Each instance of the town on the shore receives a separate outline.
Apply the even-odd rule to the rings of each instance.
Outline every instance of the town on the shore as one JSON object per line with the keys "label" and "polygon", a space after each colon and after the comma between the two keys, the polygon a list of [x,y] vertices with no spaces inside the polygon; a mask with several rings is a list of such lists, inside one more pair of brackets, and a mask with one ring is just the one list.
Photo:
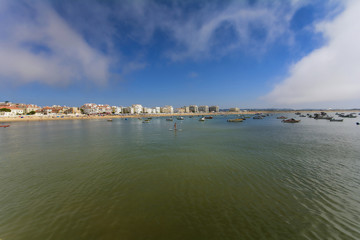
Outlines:
{"label": "town on the shore", "polygon": [[[204,105],[200,106],[194,105],[186,106],[174,109],[173,106],[166,105],[162,107],[145,107],[139,104],[134,104],[131,106],[126,107],[118,106],[112,106],[105,104],[86,103],[80,107],[72,107],[56,105],[40,107],[34,104],[14,103],[7,101],[3,102],[0,102],[0,117],[14,117],[24,115],[44,116],[65,115],[79,116],[84,115],[97,115],[101,116],[108,115],[126,115],[152,114],[195,113],[215,113],[220,111],[219,106],[210,106]],[[240,112],[239,108],[236,107],[226,110],[230,112]]]}

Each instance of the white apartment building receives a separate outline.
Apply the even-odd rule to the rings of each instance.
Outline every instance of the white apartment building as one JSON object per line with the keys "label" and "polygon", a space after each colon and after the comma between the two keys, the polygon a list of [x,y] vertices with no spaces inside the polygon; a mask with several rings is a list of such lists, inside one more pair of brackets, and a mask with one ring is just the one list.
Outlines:
{"label": "white apartment building", "polygon": [[198,112],[198,106],[196,105],[190,105],[189,108],[189,112],[196,113]]}
{"label": "white apartment building", "polygon": [[[24,110],[21,108],[7,106],[5,107],[4,108],[8,109],[12,110],[9,112],[0,112],[0,116],[11,116],[22,115],[24,114]],[[1,108],[2,108],[4,107],[0,107]]]}
{"label": "white apartment building", "polygon": [[165,106],[160,108],[162,114],[163,113],[171,113],[171,115],[174,111],[172,106]]}
{"label": "white apartment building", "polygon": [[100,113],[111,114],[112,112],[112,108],[108,105],[100,104],[96,107],[98,107]]}
{"label": "white apartment building", "polygon": [[155,114],[161,113],[161,108],[159,107],[155,107],[154,106],[153,111]]}
{"label": "white apartment building", "polygon": [[219,106],[210,106],[209,109],[210,112],[219,112]]}
{"label": "white apartment building", "polygon": [[134,113],[137,114],[141,114],[143,111],[143,106],[139,104],[133,104],[132,107],[134,109]]}
{"label": "white apartment building", "polygon": [[26,105],[25,109],[25,113],[29,113],[33,111],[35,112],[39,110],[41,110],[41,108],[39,106],[31,104],[27,104],[29,105]]}
{"label": "white apartment building", "polygon": [[154,113],[153,109],[151,108],[144,107],[143,109],[143,113],[152,114]]}
{"label": "white apartment building", "polygon": [[122,109],[122,113],[127,114],[134,114],[134,108],[132,107],[125,107],[123,108]]}
{"label": "white apartment building", "polygon": [[229,111],[232,112],[240,112],[240,109],[236,107],[232,108],[230,108]]}
{"label": "white apartment building", "polygon": [[203,106],[199,106],[198,109],[199,112],[208,113],[209,111],[209,107],[205,105]]}
{"label": "white apartment building", "polygon": [[97,105],[98,104],[91,103],[87,103],[82,106],[81,107],[82,111],[83,109],[84,114],[89,114],[89,115],[93,114],[97,114],[100,113],[99,109]]}
{"label": "white apartment building", "polygon": [[115,106],[110,107],[112,108],[112,113],[116,114],[120,114],[122,112],[122,108],[123,107]]}

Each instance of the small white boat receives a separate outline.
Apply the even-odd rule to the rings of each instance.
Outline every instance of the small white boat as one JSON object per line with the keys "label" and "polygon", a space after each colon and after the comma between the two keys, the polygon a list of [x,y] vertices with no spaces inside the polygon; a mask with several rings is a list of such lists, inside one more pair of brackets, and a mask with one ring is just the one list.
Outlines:
{"label": "small white boat", "polygon": [[205,117],[203,117],[198,120],[200,121],[205,121]]}

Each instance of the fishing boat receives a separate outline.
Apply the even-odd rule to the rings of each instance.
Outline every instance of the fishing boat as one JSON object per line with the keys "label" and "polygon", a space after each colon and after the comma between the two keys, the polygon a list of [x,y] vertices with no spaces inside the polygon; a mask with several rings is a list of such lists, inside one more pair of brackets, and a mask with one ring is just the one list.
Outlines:
{"label": "fishing boat", "polygon": [[319,120],[319,119],[326,120],[330,120],[334,118],[332,117],[327,115],[326,113],[322,112],[320,113],[322,114],[315,113],[314,115],[314,119]]}
{"label": "fishing boat", "polygon": [[198,120],[201,121],[205,121],[205,117],[202,117]]}
{"label": "fishing boat", "polygon": [[332,118],[334,119],[330,119],[330,122],[343,122],[343,119],[336,119]]}
{"label": "fishing boat", "polygon": [[317,115],[319,116],[314,117],[314,119],[318,120],[322,119],[323,120],[330,120],[334,118],[330,116],[321,116]]}
{"label": "fishing boat", "polygon": [[11,126],[9,125],[0,125],[0,127],[6,128]]}
{"label": "fishing boat", "polygon": [[339,115],[339,117],[346,118],[356,118],[357,117],[354,113],[346,114],[343,113]]}
{"label": "fishing boat", "polygon": [[228,119],[227,122],[242,122],[245,120],[243,118],[240,118],[236,119]]}
{"label": "fishing boat", "polygon": [[281,121],[284,123],[297,123],[301,121],[302,120],[297,120],[292,118],[290,119],[285,119]]}

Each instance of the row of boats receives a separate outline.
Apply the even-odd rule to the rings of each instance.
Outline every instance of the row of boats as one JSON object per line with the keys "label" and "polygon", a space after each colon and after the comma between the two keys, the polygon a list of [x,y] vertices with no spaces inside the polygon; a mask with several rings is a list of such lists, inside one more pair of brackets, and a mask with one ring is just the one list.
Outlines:
{"label": "row of boats", "polygon": [[[309,114],[304,115],[299,112],[296,113],[296,115],[299,115],[299,117],[305,117],[312,118],[316,120],[328,120],[331,122],[343,122],[344,119],[343,118],[357,118],[356,113],[344,114],[346,113],[336,113],[335,115],[342,118],[335,118],[333,116],[329,116],[326,112],[322,112],[313,114],[314,115],[307,113]],[[301,121],[293,118],[288,119],[288,118],[284,116],[279,116],[281,117],[277,117],[277,119],[283,119],[282,122],[289,123],[296,123]]]}
{"label": "row of boats", "polygon": [[[202,116],[199,120],[200,121],[205,121],[207,119],[213,119],[213,117],[211,116],[205,116],[207,117]],[[178,117],[175,119],[179,120],[184,120],[184,117]],[[166,121],[173,121],[174,119],[175,118],[167,118]],[[192,116],[191,116],[188,118],[192,118]]]}
{"label": "row of boats", "polygon": [[[317,120],[319,119],[323,119],[328,120],[332,122],[342,122],[344,117],[345,118],[355,118],[357,117],[355,113],[346,114],[342,113],[337,113],[335,114],[342,118],[335,118],[331,116],[329,116],[326,112],[316,113],[312,115],[308,113],[308,114],[304,115],[299,112],[294,113],[300,117],[307,117],[312,118]],[[298,123],[302,120],[300,120],[293,118],[289,118],[284,116],[280,116],[276,118],[278,119],[282,119],[283,124],[284,123]],[[232,119],[228,119],[227,122],[242,122],[247,119],[245,118],[249,118],[252,116],[237,115],[240,117]],[[266,114],[258,113],[256,115],[251,118],[256,119],[262,119],[268,116],[270,116],[270,114]],[[174,121],[174,119],[179,120],[184,120],[186,119],[182,116],[177,116],[179,117],[174,117],[166,118],[166,121]],[[208,119],[213,119],[213,116],[202,116],[197,120],[202,122]],[[152,118],[151,117],[144,119],[143,118],[139,118],[139,120],[142,120],[144,124],[145,123],[149,123]],[[189,118],[193,118],[195,116],[189,116]],[[108,121],[112,121],[112,119],[108,119]]]}

